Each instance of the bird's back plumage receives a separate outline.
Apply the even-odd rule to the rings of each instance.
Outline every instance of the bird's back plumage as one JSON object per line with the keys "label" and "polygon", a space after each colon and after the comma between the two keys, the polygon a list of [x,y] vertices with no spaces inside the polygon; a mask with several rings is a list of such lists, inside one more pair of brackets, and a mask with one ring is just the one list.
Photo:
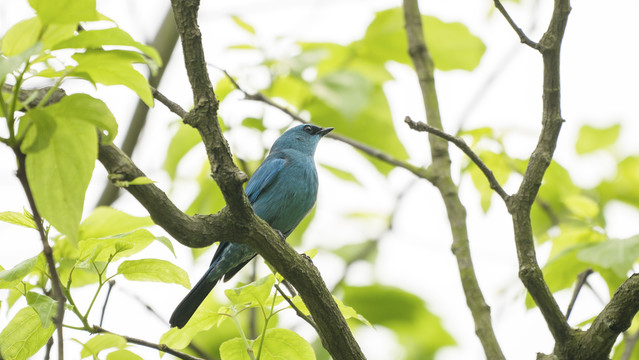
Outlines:
{"label": "bird's back plumage", "polygon": [[[269,154],[255,172],[247,184],[245,191],[255,213],[273,228],[280,231],[285,237],[289,235],[313,207],[317,196],[318,180],[313,157],[318,140],[333,129],[325,129],[312,125],[300,125],[285,132],[273,145]],[[170,320],[171,326],[183,327],[188,321],[204,299],[223,276],[225,281],[232,277],[257,254],[247,245],[235,243],[222,242],[216,251],[208,270],[177,307]]]}

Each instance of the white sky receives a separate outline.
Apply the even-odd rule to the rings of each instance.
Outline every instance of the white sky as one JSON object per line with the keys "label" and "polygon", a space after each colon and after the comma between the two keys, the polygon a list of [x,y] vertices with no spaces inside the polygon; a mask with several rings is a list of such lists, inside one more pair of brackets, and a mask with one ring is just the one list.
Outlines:
{"label": "white sky", "polygon": [[[606,155],[600,154],[579,158],[573,152],[577,132],[584,123],[602,127],[617,122],[623,123],[619,154],[639,153],[637,116],[639,68],[637,43],[639,3],[633,0],[593,1],[574,1],[562,50],[562,95],[564,124],[555,158],[570,170],[574,181],[584,186],[594,185],[602,178],[614,175],[614,162]],[[510,154],[525,158],[533,149],[540,127],[541,99],[541,57],[533,50],[518,44],[518,38],[499,14],[489,15],[493,1],[452,0],[420,3],[423,13],[466,24],[488,47],[481,64],[474,72],[455,71],[435,74],[444,124],[448,132],[489,125],[509,134],[506,140]],[[365,284],[372,280],[401,287],[422,296],[460,345],[439,352],[437,360],[483,359],[483,352],[475,334],[458,278],[455,260],[450,250],[451,237],[440,196],[427,181],[416,182],[403,201],[392,233],[384,236],[376,266],[356,265],[348,279],[355,284]],[[256,60],[225,52],[225,47],[247,39],[228,17],[236,14],[256,27],[260,40],[277,54],[287,50],[286,45],[296,40],[349,42],[362,36],[375,11],[401,5],[396,1],[298,1],[288,0],[268,1],[244,0],[224,3],[204,1],[199,15],[208,61],[244,79],[246,89],[260,85],[260,75],[244,70]],[[517,278],[517,266],[510,220],[504,207],[496,196],[487,215],[482,214],[478,196],[468,178],[462,178],[459,189],[467,211],[473,259],[482,290],[492,310],[495,332],[508,359],[534,359],[536,352],[551,352],[553,342],[537,310],[526,311],[523,306],[523,288]],[[318,214],[300,251],[319,246],[335,247],[379,234],[383,229],[379,222],[355,223],[341,219],[340,215],[349,211],[375,211],[385,214],[393,207],[395,195],[412,182],[413,176],[399,169],[385,180],[344,146],[325,139],[316,153],[318,162],[355,170],[362,188],[335,179],[330,173],[320,170],[321,185]],[[137,294],[167,318],[187,290],[173,285],[119,281],[110,300],[105,327],[119,333],[154,341],[168,328],[144,311],[143,307],[119,288]],[[406,114],[419,121],[424,118],[418,85],[410,70],[402,66],[389,67],[398,80],[387,84],[393,119],[414,163],[427,164],[429,156],[424,135],[412,133],[402,122]],[[169,4],[152,0],[124,1],[98,1],[100,10],[140,41],[150,41]],[[168,191],[168,179],[161,169],[169,138],[167,127],[176,119],[159,104],[152,114],[133,160],[162,188]],[[0,222],[0,264],[7,269],[41,250],[36,234]],[[27,202],[13,173],[15,165],[11,151],[0,146],[0,211],[20,211]],[[552,8],[551,0],[522,0],[523,4],[505,3],[514,19],[525,29],[536,22],[536,30],[528,34],[537,41],[547,24]],[[176,51],[160,89],[172,100],[188,109],[191,97],[180,51]],[[116,87],[102,88],[95,94],[105,100],[118,120],[123,135],[137,99],[131,91]],[[384,330],[366,330],[356,334],[369,360],[402,358]],[[609,235],[621,237],[639,233],[639,212],[621,204],[606,208]],[[191,267],[188,249],[176,242],[177,260],[156,244],[143,257],[160,256],[188,269],[192,283],[198,279],[208,264],[208,255]],[[26,1],[0,0],[0,33],[29,14]],[[576,324],[598,313],[600,306],[587,290],[575,308],[570,323]],[[330,285],[339,275],[331,269],[342,267],[333,256],[320,253],[314,261]],[[262,107],[239,100],[220,110],[227,121],[238,120],[243,112],[261,111]],[[98,163],[87,197],[87,208],[93,207],[105,181],[105,172]],[[186,205],[195,188],[191,182],[181,180],[170,196],[180,205]],[[184,178],[198,171],[204,154],[195,152],[179,172]],[[114,206],[140,216],[146,213],[128,194]],[[230,137],[234,151],[251,154],[241,136]],[[466,106],[477,93],[483,94],[479,103],[461,124]],[[564,310],[569,300],[569,292],[559,293],[558,300]],[[134,350],[146,358],[156,358],[157,351]],[[454,166],[465,160],[457,150],[453,150]],[[498,70],[500,74],[486,90],[483,84]],[[0,329],[8,320],[5,310],[0,308]],[[271,122],[286,118],[269,110]],[[542,264],[549,249],[541,248],[538,254]],[[513,180],[505,186],[510,193],[519,185]],[[604,287],[595,281],[594,287],[605,295]],[[91,293],[87,291],[78,299],[82,303]],[[303,326],[298,329],[303,335],[312,333]],[[86,337],[66,331],[66,337]],[[505,57],[512,57],[505,67],[502,62]],[[280,35],[291,40],[274,41]],[[9,313],[11,317],[20,306],[15,306]]]}

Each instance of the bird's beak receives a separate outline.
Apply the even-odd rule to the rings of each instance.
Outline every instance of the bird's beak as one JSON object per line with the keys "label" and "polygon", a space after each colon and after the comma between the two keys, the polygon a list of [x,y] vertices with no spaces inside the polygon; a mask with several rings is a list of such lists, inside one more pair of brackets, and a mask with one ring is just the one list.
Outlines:
{"label": "bird's beak", "polygon": [[332,127],[327,127],[329,128],[324,128],[317,133],[319,134],[323,137],[324,136],[330,132],[335,128]]}

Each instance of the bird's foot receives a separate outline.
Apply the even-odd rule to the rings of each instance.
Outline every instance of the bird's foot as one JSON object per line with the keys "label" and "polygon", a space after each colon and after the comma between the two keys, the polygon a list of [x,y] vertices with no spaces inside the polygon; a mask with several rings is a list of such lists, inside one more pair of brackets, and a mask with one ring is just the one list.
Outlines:
{"label": "bird's foot", "polygon": [[305,253],[301,253],[300,255],[312,264],[313,264],[312,258],[306,254]]}

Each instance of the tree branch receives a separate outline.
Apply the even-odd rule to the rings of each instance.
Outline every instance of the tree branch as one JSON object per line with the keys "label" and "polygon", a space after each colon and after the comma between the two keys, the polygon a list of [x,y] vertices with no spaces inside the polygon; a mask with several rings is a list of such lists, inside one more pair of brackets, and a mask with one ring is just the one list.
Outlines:
{"label": "tree branch", "polygon": [[[482,344],[487,359],[505,359],[496,338],[492,326],[490,310],[479,287],[475,273],[470,252],[466,221],[466,211],[459,198],[458,190],[452,179],[451,174],[450,160],[447,141],[429,132],[429,139],[432,161],[430,168],[433,178],[432,182],[440,191],[446,207],[453,237],[452,250],[456,257],[467,304],[472,314],[475,325],[476,333]],[[438,100],[435,88],[434,71],[434,66],[425,42],[420,13],[417,0],[403,0],[404,12],[408,42],[409,52],[417,74],[422,93],[428,125],[432,128],[442,129]]]}
{"label": "tree branch", "polygon": [[531,156],[520,186],[516,194],[510,197],[506,203],[509,211],[512,215],[515,239],[519,264],[519,277],[538,306],[556,342],[560,345],[571,338],[571,330],[557,303],[543,278],[543,274],[537,262],[530,215],[531,208],[539,190],[544,175],[551,162],[563,120],[561,116],[560,97],[560,78],[559,73],[560,49],[570,8],[569,0],[555,0],[554,11],[548,28],[539,43],[539,49],[542,54],[544,67],[542,129],[537,145]]}
{"label": "tree branch", "polygon": [[493,173],[472,149],[467,145],[463,139],[446,133],[423,122],[415,122],[408,116],[406,116],[405,121],[411,129],[430,133],[440,137],[454,144],[463,152],[475,163],[485,176],[489,182],[490,186],[504,201],[508,200],[509,196],[501,186],[495,177]]}
{"label": "tree branch", "polygon": [[497,8],[520,38],[521,43],[523,43],[529,46],[534,49],[539,50],[539,44],[531,40],[524,32],[514,21],[510,16],[507,11],[502,5],[500,0],[494,0],[495,7]]}
{"label": "tree branch", "polygon": [[114,333],[94,324],[92,329],[93,333],[109,333],[117,335],[123,337],[129,343],[135,344],[155,349],[172,355],[178,358],[186,360],[203,360],[190,355],[180,352],[169,347],[164,344],[159,344],[153,343],[140,339],[118,334]]}
{"label": "tree branch", "polygon": [[[431,175],[427,169],[397,159],[388,154],[383,152],[378,149],[371,147],[344,136],[331,132],[326,137],[345,143],[366,154],[372,157],[380,160],[397,167],[403,168],[411,172],[420,178],[429,179]],[[260,92],[253,93],[249,93],[242,88],[230,75],[226,70],[217,68],[229,79],[236,89],[243,93],[246,100],[256,101],[264,103],[281,111],[293,119],[305,124],[310,122],[287,108],[276,103]]]}

